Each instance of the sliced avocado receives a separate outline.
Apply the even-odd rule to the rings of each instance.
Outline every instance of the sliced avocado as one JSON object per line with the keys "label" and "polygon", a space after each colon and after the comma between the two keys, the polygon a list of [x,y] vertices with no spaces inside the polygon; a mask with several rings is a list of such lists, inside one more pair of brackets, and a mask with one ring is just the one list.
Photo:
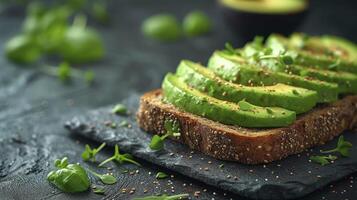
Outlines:
{"label": "sliced avocado", "polygon": [[241,101],[237,104],[220,100],[202,93],[199,91],[190,87],[182,80],[174,75],[169,73],[166,76],[163,82],[162,87],[164,96],[164,100],[185,111],[216,121],[218,121],[224,124],[235,125],[246,127],[262,127],[266,128],[271,127],[280,127],[290,125],[296,118],[295,112],[276,107],[259,107],[251,104],[245,101]]}
{"label": "sliced avocado", "polygon": [[295,64],[311,67],[314,67],[327,70],[342,71],[357,73],[357,63],[352,62],[341,57],[331,54],[326,54],[321,52],[321,48],[312,48],[310,42],[310,46],[308,49],[304,48],[305,44],[302,38],[300,41],[296,36],[290,40],[280,35],[273,34],[268,37],[266,44],[269,47],[273,49],[277,49],[279,48],[284,51],[288,51],[291,54],[295,54]]}
{"label": "sliced avocado", "polygon": [[224,80],[215,74],[210,70],[196,63],[186,60],[182,60],[175,74],[185,81],[190,86],[202,92],[219,99],[236,103],[244,99],[252,104],[265,107],[267,106],[280,107],[300,113],[305,112],[313,108],[316,104],[318,97],[315,91],[305,89],[282,84],[279,84],[271,86],[259,87],[261,86],[252,87],[235,84]]}
{"label": "sliced avocado", "polygon": [[208,64],[208,68],[212,69],[215,73],[224,79],[232,82],[241,84],[246,85],[254,86],[265,85],[274,85],[278,83],[281,83],[298,87],[305,88],[311,90],[316,91],[318,95],[318,102],[322,103],[325,102],[332,102],[337,100],[338,96],[338,88],[337,84],[331,83],[303,77],[291,74],[288,74],[280,72],[276,72],[246,64],[244,59],[237,55],[229,55],[221,51],[216,51],[209,60]]}
{"label": "sliced avocado", "polygon": [[[339,93],[357,93],[357,75],[348,72],[340,71],[333,71],[298,65],[294,63],[293,54],[286,52],[284,52],[280,46],[265,47],[261,39],[255,39],[253,42],[247,43],[243,49],[237,49],[236,51],[240,52],[241,56],[246,59],[248,63],[257,66],[264,68],[268,68],[268,70],[298,75],[306,77],[311,77],[323,81],[330,82],[338,84]],[[284,62],[283,58],[288,59],[288,63]]]}

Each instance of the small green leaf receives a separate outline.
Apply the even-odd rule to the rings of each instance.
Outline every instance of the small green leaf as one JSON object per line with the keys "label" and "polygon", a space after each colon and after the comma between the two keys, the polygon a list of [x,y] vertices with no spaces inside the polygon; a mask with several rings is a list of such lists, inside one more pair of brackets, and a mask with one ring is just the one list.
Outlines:
{"label": "small green leaf", "polygon": [[103,183],[106,184],[114,184],[118,181],[117,180],[114,176],[106,174],[100,176],[102,177],[100,178]]}
{"label": "small green leaf", "polygon": [[251,111],[254,107],[253,105],[249,103],[244,100],[242,100],[238,102],[238,105],[241,110],[246,111]]}
{"label": "small green leaf", "polygon": [[124,120],[123,121],[119,123],[119,127],[128,127],[129,125],[128,121]]}
{"label": "small green leaf", "polygon": [[151,140],[150,145],[149,144],[150,149],[155,150],[161,150],[163,148],[164,144],[163,140],[162,139],[159,135],[154,135]]}
{"label": "small green leaf", "polygon": [[112,113],[120,115],[123,115],[127,114],[127,109],[125,105],[121,104],[117,104],[112,110]]}
{"label": "small green leaf", "polygon": [[89,161],[91,158],[92,162],[95,162],[95,157],[98,152],[105,147],[106,143],[102,143],[98,148],[91,149],[91,147],[87,144],[85,145],[85,149],[83,153],[82,154],[82,159],[85,161]]}
{"label": "small green leaf", "polygon": [[197,36],[210,32],[212,27],[211,21],[210,19],[204,12],[200,11],[193,11],[188,14],[185,17],[183,21],[183,29],[186,35],[191,36]]}
{"label": "small green leaf", "polygon": [[101,187],[95,186],[97,187],[93,189],[93,191],[95,194],[104,195],[105,195],[105,191],[103,187]]}
{"label": "small green leaf", "polygon": [[168,14],[159,14],[150,17],[145,20],[142,24],[141,28],[143,33],[146,37],[151,38],[162,41],[175,41],[179,39],[182,31],[178,21],[177,20],[175,16]]}
{"label": "small green leaf", "polygon": [[163,179],[168,177],[169,176],[165,173],[163,172],[159,172],[156,174],[156,178],[159,179]]}
{"label": "small green leaf", "polygon": [[292,57],[287,55],[282,55],[281,58],[282,63],[286,64],[284,65],[289,65],[293,64],[294,61]]}
{"label": "small green leaf", "polygon": [[225,50],[224,51],[226,54],[233,55],[237,54],[236,48],[235,50],[231,43],[227,42],[225,44]]}

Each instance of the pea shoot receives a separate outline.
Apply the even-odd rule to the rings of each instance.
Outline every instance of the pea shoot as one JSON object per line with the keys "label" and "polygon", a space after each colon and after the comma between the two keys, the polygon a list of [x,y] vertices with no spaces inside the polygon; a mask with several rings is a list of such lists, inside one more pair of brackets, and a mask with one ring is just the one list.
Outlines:
{"label": "pea shoot", "polygon": [[96,160],[95,156],[97,156],[95,155],[105,147],[106,143],[103,143],[97,148],[90,149],[92,148],[87,144],[85,145],[85,149],[81,156],[84,161],[88,161],[91,160],[93,162],[97,161]]}
{"label": "pea shoot", "polygon": [[169,120],[165,120],[164,125],[165,131],[166,129],[166,134],[165,134],[161,136],[157,135],[154,135],[150,143],[149,147],[153,150],[160,150],[162,149],[164,145],[164,141],[167,137],[171,136],[178,137],[180,136],[180,130],[179,125],[177,121]]}
{"label": "pea shoot", "polygon": [[89,172],[100,179],[102,183],[103,182],[105,184],[110,185],[114,184],[118,181],[117,180],[114,176],[107,174],[99,174],[89,169],[86,170]]}
{"label": "pea shoot", "polygon": [[132,200],[177,200],[188,199],[189,195],[190,194],[181,194],[169,196],[165,194],[164,195],[158,196],[150,196],[139,198],[135,198]]}
{"label": "pea shoot", "polygon": [[120,154],[119,151],[119,146],[117,145],[115,145],[115,149],[114,154],[113,156],[105,160],[98,165],[101,166],[102,166],[107,163],[111,161],[114,161],[119,163],[120,164],[125,163],[125,162],[134,164],[138,166],[141,166],[141,164],[133,160],[133,157],[129,154]]}
{"label": "pea shoot", "polygon": [[225,53],[229,55],[235,55],[239,54],[237,50],[233,47],[231,43],[227,42],[225,44],[224,54]]}
{"label": "pea shoot", "polygon": [[349,157],[349,151],[352,147],[352,143],[351,143],[347,141],[346,142],[343,135],[341,135],[338,140],[337,147],[333,149],[329,150],[321,151],[321,153],[332,153],[337,152],[343,156],[344,157]]}
{"label": "pea shoot", "polygon": [[163,179],[168,177],[168,175],[166,173],[162,172],[158,172],[156,175],[156,179]]}
{"label": "pea shoot", "polygon": [[337,159],[338,158],[337,156],[329,155],[327,156],[310,156],[310,160],[323,166],[328,165],[326,164],[330,164],[330,161],[333,161]]}

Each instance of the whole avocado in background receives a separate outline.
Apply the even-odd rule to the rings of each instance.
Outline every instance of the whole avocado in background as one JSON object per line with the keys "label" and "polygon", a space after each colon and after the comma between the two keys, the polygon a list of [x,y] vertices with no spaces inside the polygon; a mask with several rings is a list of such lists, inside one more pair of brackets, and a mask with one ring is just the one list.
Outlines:
{"label": "whole avocado in background", "polygon": [[167,14],[159,14],[150,17],[145,20],[142,24],[141,29],[144,35],[147,37],[153,38],[157,40],[164,41],[174,41],[181,37],[181,28],[177,20],[173,15]]}
{"label": "whole avocado in background", "polygon": [[231,0],[217,0],[222,12],[225,20],[228,26],[243,39],[247,41],[255,37],[256,35],[267,36],[272,33],[280,33],[286,35],[291,33],[301,24],[305,17],[308,10],[308,0]]}
{"label": "whole avocado in background", "polygon": [[188,14],[185,17],[183,21],[183,29],[184,33],[188,36],[198,36],[207,33],[211,31],[212,26],[211,22],[209,18],[204,12],[200,11],[193,11]]}

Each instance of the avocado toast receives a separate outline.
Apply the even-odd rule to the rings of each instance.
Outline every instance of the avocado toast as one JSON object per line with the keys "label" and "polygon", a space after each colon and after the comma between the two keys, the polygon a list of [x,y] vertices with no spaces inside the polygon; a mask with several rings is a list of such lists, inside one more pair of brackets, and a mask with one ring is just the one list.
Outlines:
{"label": "avocado toast", "polygon": [[[305,74],[283,70],[275,70],[279,68],[301,70],[311,72],[317,70],[317,74],[324,73],[321,68],[313,66],[296,64],[296,59],[285,51],[278,54],[273,54],[277,50],[265,43],[263,48],[255,50],[255,54],[250,56],[243,52],[248,49],[235,49],[229,48],[222,51],[215,51],[208,63],[208,67],[184,59],[179,65],[175,74],[168,73],[165,77],[161,88],[147,93],[142,96],[137,116],[138,125],[147,132],[162,135],[166,133],[165,122],[169,120],[179,125],[179,137],[171,137],[185,144],[192,148],[219,159],[236,161],[249,164],[268,163],[302,151],[313,146],[323,144],[347,129],[353,128],[357,123],[357,102],[356,89],[352,85],[352,89],[346,87],[348,81],[357,75],[353,72],[347,72],[338,68],[324,69],[328,75],[334,74],[336,79],[326,79],[327,75],[320,77],[313,73]],[[256,62],[260,55],[273,60],[266,63]],[[339,57],[343,61],[348,59]]]}

